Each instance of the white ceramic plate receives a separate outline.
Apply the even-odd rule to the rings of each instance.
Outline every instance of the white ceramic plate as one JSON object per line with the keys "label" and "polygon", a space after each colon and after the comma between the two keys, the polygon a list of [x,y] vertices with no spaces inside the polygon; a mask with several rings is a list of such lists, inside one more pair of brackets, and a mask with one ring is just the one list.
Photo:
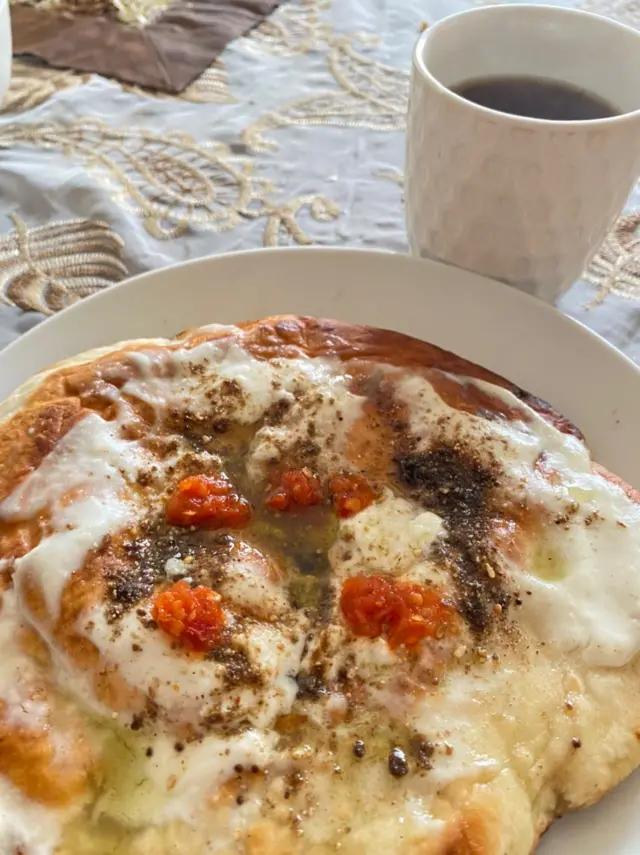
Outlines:
{"label": "white ceramic plate", "polygon": [[[436,343],[497,372],[549,401],[583,430],[598,460],[633,484],[640,487],[640,457],[637,438],[640,421],[640,370],[596,335],[546,305],[508,287],[456,269],[387,253],[325,249],[257,250],[207,258],[141,275],[81,303],[39,326],[0,353],[0,400],[40,368],[81,351],[125,339],[174,334],[188,327],[214,322],[230,322],[289,312],[335,318],[395,329]],[[636,804],[640,803],[640,775],[635,775],[595,808],[559,822],[545,838],[539,855],[637,855],[640,850],[640,834]]]}

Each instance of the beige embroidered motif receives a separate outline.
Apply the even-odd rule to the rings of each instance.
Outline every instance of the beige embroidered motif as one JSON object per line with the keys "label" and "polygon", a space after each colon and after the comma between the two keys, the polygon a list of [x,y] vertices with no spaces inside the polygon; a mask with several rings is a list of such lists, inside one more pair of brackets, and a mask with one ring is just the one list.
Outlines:
{"label": "beige embroidered motif", "polygon": [[103,222],[87,220],[69,220],[29,229],[17,215],[10,215],[16,229],[10,233],[0,237],[0,298],[3,302],[24,309],[51,314],[75,302],[124,278],[128,274],[122,259],[123,240]]}
{"label": "beige embroidered motif", "polygon": [[382,131],[401,131],[405,129],[409,82],[409,74],[403,70],[383,64],[361,54],[352,46],[355,40],[370,46],[371,41],[361,36],[340,36],[332,39],[329,54],[329,67],[341,90],[336,92],[323,92],[286,104],[277,110],[266,113],[245,130],[243,138],[248,147],[254,151],[277,150],[276,144],[265,138],[264,133],[282,127],[323,125],[343,127],[366,128]]}
{"label": "beige embroidered motif", "polygon": [[601,304],[610,293],[629,299],[640,301],[640,210],[622,216],[606,239],[584,275],[585,279],[598,287],[598,292],[586,308],[592,308]]}
{"label": "beige embroidered motif", "polygon": [[120,84],[125,91],[145,97],[158,99],[188,101],[194,103],[215,103],[222,104],[237,103],[237,99],[233,97],[229,89],[228,76],[223,60],[218,59],[209,68],[178,95],[156,91],[135,86]]}
{"label": "beige embroidered motif", "polygon": [[114,13],[114,4],[109,0],[10,0],[11,5],[26,5],[43,9],[50,9],[63,12],[70,12],[77,14],[96,16],[106,15]]}
{"label": "beige embroidered motif", "polygon": [[[71,71],[54,69],[42,64],[15,59],[13,63],[11,84],[2,104],[2,112],[22,112],[37,107],[59,92],[89,82],[96,75],[75,73]],[[122,84],[116,81],[111,81],[127,92],[149,98],[188,101],[194,103],[209,103],[228,104],[237,102],[229,90],[228,77],[224,64],[221,60],[217,61],[179,95],[174,95]]]}
{"label": "beige embroidered motif", "polygon": [[155,20],[170,4],[172,0],[112,0],[118,18],[124,23],[139,26],[146,26]]}
{"label": "beige embroidered motif", "polygon": [[43,103],[58,92],[71,88],[86,82],[90,79],[91,75],[87,74],[79,74],[65,70],[57,70],[41,64],[14,59],[12,66],[12,76],[10,85],[2,103],[2,112],[22,112],[36,107]]}
{"label": "beige embroidered motif", "polygon": [[84,164],[108,189],[115,200],[141,218],[148,232],[156,238],[172,238],[183,233],[190,227],[220,231],[235,228],[243,218],[260,215],[264,212],[264,195],[272,189],[265,181],[252,175],[252,165],[245,159],[233,157],[226,145],[217,142],[198,144],[189,135],[181,133],[156,134],[137,128],[115,130],[95,120],[79,120],[71,124],[33,125],[15,124],[0,129],[0,147],[27,143],[40,147],[56,147]]}
{"label": "beige embroidered motif", "polygon": [[[233,155],[228,146],[220,142],[197,143],[191,136],[180,132],[157,134],[135,127],[117,131],[94,119],[80,119],[73,123],[41,125],[11,124],[0,128],[0,149],[27,143],[43,149],[55,148],[79,161],[103,183],[116,202],[140,218],[149,234],[158,239],[174,238],[190,230],[227,231],[249,220],[267,217],[267,225],[279,217],[287,229],[297,209],[309,203],[303,200],[297,207],[292,201],[280,206],[271,199],[274,188],[271,182],[255,174],[254,165],[248,158]],[[296,242],[311,242],[302,230],[288,230]],[[315,196],[315,212],[320,211],[321,200],[327,211],[334,209],[329,201]]]}
{"label": "beige embroidered motif", "polygon": [[296,218],[303,209],[307,209],[312,218],[319,223],[337,219],[341,210],[331,201],[321,196],[315,195],[299,197],[274,209],[268,216],[264,237],[264,246],[271,246],[289,245],[294,243],[300,245],[310,245],[314,242],[303,230]]}
{"label": "beige embroidered motif", "polygon": [[330,9],[333,0],[302,0],[298,4],[288,2],[278,7],[272,15],[245,37],[237,41],[236,46],[250,55],[276,55],[284,57],[293,57],[321,47],[327,43],[332,33],[331,25],[322,19],[322,14]]}
{"label": "beige embroidered motif", "polygon": [[399,187],[404,188],[404,180],[405,182],[404,174],[400,169],[390,168],[386,170],[377,170],[373,173],[375,177],[390,181],[398,185]]}
{"label": "beige embroidered motif", "polygon": [[105,15],[116,17],[124,23],[136,26],[146,26],[167,8],[172,0],[10,0],[12,5],[28,5],[41,8],[78,14],[98,16]]}
{"label": "beige embroidered motif", "polygon": [[[236,103],[237,99],[230,93],[228,77],[223,60],[217,59],[214,64],[177,96],[166,96],[197,103]],[[151,92],[147,90],[146,94],[150,96]]]}

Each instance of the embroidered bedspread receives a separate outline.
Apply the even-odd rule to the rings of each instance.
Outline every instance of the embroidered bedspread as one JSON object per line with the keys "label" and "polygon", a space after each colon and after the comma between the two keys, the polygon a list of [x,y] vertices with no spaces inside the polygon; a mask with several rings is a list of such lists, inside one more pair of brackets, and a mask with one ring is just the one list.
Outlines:
{"label": "embroidered bedspread", "polygon": [[[24,59],[14,59],[12,84],[0,115],[0,347],[46,316],[129,275],[201,255],[254,247],[299,244],[365,247],[407,251],[403,207],[404,132],[411,49],[423,25],[474,3],[465,0],[289,0],[249,34],[230,43],[215,61],[179,94],[163,93],[92,74],[56,69]],[[560,306],[640,362],[640,188],[584,276],[563,298]],[[638,0],[581,0],[580,6],[640,27]],[[120,20],[134,27],[166,8],[163,0],[114,0]],[[91,0],[100,14],[107,0]],[[44,0],[52,5],[80,0]]]}

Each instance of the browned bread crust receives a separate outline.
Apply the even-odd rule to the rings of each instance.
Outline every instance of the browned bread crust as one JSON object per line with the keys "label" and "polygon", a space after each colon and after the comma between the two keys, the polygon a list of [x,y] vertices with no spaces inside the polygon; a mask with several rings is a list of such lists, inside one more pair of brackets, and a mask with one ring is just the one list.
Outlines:
{"label": "browned bread crust", "polygon": [[[220,329],[182,333],[176,342],[163,342],[157,346],[174,349],[187,337],[191,347],[208,340],[232,337],[256,357],[264,359],[305,355],[334,357],[346,363],[376,362],[425,371],[449,405],[467,412],[493,411],[504,416],[522,417],[522,413],[506,413],[504,403],[471,385],[448,381],[447,375],[482,380],[507,389],[561,431],[581,437],[580,429],[545,401],[497,374],[446,350],[398,332],[336,321],[289,315],[280,315]],[[133,373],[133,369],[124,357],[125,353],[137,349],[148,349],[149,345],[132,342],[90,361],[65,367],[64,363],[43,378],[24,403],[21,410],[2,426],[0,433],[0,497],[6,496],[18,480],[37,465],[82,415],[83,410],[94,409],[105,412],[104,400],[96,395],[106,383],[120,389]],[[28,435],[27,426],[34,428]]]}

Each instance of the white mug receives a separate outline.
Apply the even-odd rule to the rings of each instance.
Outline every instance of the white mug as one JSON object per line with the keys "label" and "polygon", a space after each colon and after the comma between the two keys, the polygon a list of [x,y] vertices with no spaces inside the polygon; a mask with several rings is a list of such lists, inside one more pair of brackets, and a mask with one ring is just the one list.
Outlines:
{"label": "white mug", "polygon": [[[407,227],[412,252],[507,282],[551,302],[561,295],[582,273],[616,219],[640,174],[640,32],[597,15],[551,6],[517,5],[483,7],[456,14],[433,25],[422,34],[414,51],[409,110],[405,181]],[[465,82],[505,76],[536,77],[568,83],[606,100],[619,114],[609,118],[580,121],[551,121],[506,114],[472,103],[451,91]]]}

